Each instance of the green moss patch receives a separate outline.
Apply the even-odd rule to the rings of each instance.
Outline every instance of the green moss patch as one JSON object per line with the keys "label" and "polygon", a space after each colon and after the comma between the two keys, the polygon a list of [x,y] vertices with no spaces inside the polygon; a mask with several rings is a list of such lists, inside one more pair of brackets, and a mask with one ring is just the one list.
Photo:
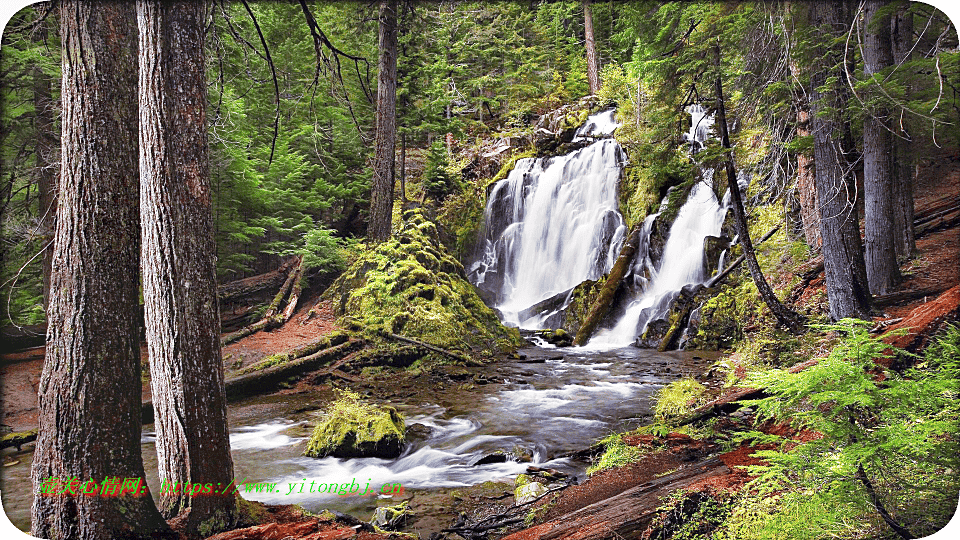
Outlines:
{"label": "green moss patch", "polygon": [[391,458],[399,456],[404,439],[405,425],[403,416],[391,406],[376,406],[362,400],[358,394],[347,390],[342,390],[339,398],[326,409],[323,418],[315,428],[303,455],[311,457],[322,457],[330,455],[341,458],[360,457],[373,457]]}
{"label": "green moss patch", "polygon": [[469,356],[491,356],[496,353],[509,352],[524,344],[517,330],[504,327],[491,309],[485,305],[465,277],[463,266],[446,252],[438,238],[436,225],[425,218],[419,209],[405,211],[403,224],[392,239],[362,251],[346,272],[332,284],[325,294],[332,302],[336,314],[374,332],[389,332],[416,339],[452,351],[458,351]]}

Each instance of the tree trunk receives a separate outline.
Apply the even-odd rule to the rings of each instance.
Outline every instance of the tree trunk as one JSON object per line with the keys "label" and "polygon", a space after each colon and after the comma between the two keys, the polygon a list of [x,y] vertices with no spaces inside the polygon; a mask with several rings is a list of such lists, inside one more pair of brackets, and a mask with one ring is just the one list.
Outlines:
{"label": "tree trunk", "polygon": [[[800,210],[801,221],[805,239],[811,250],[818,251],[822,244],[818,206],[816,194],[814,162],[808,152],[802,151],[797,154],[797,179],[796,186]],[[797,111],[797,137],[810,137],[810,110],[808,101],[803,93],[799,93],[795,104]],[[792,76],[798,79],[802,76],[802,70],[799,66],[796,58],[791,55],[789,59],[789,65]]]}
{"label": "tree trunk", "polygon": [[[910,120],[905,117],[898,122],[893,122],[894,134],[893,139],[894,153],[892,177],[894,206],[894,245],[898,257],[908,256],[916,249],[915,236],[913,224],[914,218],[913,179],[915,156],[915,146],[907,130],[909,125],[903,125]],[[895,15],[891,17],[891,44],[893,60],[896,64],[909,61],[912,55],[913,39],[913,16],[906,5],[900,7]],[[906,91],[910,94],[910,86]]]}
{"label": "tree trunk", "polygon": [[[865,261],[870,292],[874,294],[886,294],[901,280],[896,254],[894,219],[892,164],[891,159],[893,149],[890,136],[888,113],[885,107],[879,106],[868,109],[863,128],[864,192],[865,200]],[[864,6],[865,31],[863,56],[865,77],[869,77],[892,65],[890,34],[890,15],[877,12],[883,9],[885,2],[878,0],[868,0]]]}
{"label": "tree trunk", "polygon": [[591,95],[596,95],[599,91],[599,75],[598,62],[596,54],[595,42],[591,4],[591,0],[583,0],[585,35],[585,42],[587,62],[587,76]]}
{"label": "tree trunk", "polygon": [[[815,180],[820,213],[821,233],[827,291],[831,317],[835,320],[848,317],[866,318],[870,310],[870,298],[854,196],[854,178],[839,148],[842,127],[832,111],[844,110],[846,103],[846,90],[842,82],[836,82],[832,88],[822,89],[829,78],[835,76],[842,81],[842,53],[834,49],[828,49],[821,45],[815,53],[823,59],[815,64],[810,83],[811,130],[814,135]],[[842,18],[845,4],[828,0],[821,0],[812,4],[810,10],[811,24],[821,28],[824,35],[824,43],[847,28]]]}
{"label": "tree trunk", "polygon": [[400,161],[400,166],[399,179],[400,183],[401,199],[403,203],[407,202],[405,175],[406,171],[406,133],[402,133],[401,136]]}
{"label": "tree trunk", "polygon": [[[156,445],[160,478],[167,483],[229,485],[234,477],[228,435],[217,292],[206,126],[206,83],[204,65],[203,36],[206,7],[202,2],[141,0],[137,3],[140,34],[140,141],[142,256],[143,291],[157,440]],[[160,510],[168,518],[185,514],[187,535],[198,534],[201,524],[207,524],[202,534],[211,534],[233,525],[237,519],[234,495],[191,494],[181,489],[160,491]]]}
{"label": "tree trunk", "polygon": [[375,157],[374,155],[369,224],[367,235],[369,239],[378,242],[387,240],[390,236],[393,204],[395,148],[396,130],[396,92],[398,43],[397,38],[397,0],[381,0],[379,12],[379,43],[378,86],[376,116]]}
{"label": "tree trunk", "polygon": [[[795,333],[803,332],[804,320],[799,314],[791,310],[781,303],[767,282],[758,263],[749,234],[748,225],[737,179],[734,167],[725,114],[725,105],[723,95],[721,77],[718,73],[715,85],[717,100],[717,117],[716,122],[719,127],[721,143],[725,150],[724,163],[738,237],[748,269],[762,299],[774,315],[778,322]],[[720,52],[718,44],[716,51],[716,66],[720,70]]]}
{"label": "tree trunk", "polygon": [[[141,454],[141,403],[138,300],[139,222],[137,172],[137,83],[135,7],[130,3],[90,0],[64,0],[60,5],[62,48],[62,143],[58,202],[59,214],[53,247],[55,263],[52,276],[47,350],[38,390],[39,430],[31,475],[34,493],[31,535],[52,539],[175,538],[148,494]],[[110,495],[113,481],[121,482],[116,496],[84,495],[84,490]],[[131,482],[120,496],[127,478]],[[43,495],[58,487],[54,495]]]}

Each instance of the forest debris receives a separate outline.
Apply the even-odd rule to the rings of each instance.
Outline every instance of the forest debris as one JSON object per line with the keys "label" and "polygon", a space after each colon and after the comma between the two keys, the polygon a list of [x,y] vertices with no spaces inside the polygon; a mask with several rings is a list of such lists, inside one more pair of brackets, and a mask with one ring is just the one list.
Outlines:
{"label": "forest debris", "polygon": [[[296,269],[289,273],[284,283],[260,320],[253,324],[225,336],[221,340],[221,346],[225,346],[236,341],[259,331],[269,329],[281,325],[290,317],[284,318],[287,312],[279,313],[280,306],[292,288],[296,291],[296,296],[291,293],[288,307],[291,303],[295,309],[300,290],[300,278],[303,272],[303,256],[299,256]],[[296,288],[293,283],[297,282]]]}
{"label": "forest debris", "polygon": [[[903,320],[888,327],[889,331],[883,341],[891,345],[911,352],[915,352],[923,348],[930,337],[934,335],[946,321],[953,321],[960,320],[960,285],[956,285],[933,300],[925,303],[912,310]],[[906,330],[903,334],[893,333],[898,330]]]}
{"label": "forest debris", "polygon": [[29,431],[11,433],[4,435],[0,440],[0,449],[11,447],[16,447],[17,451],[21,451],[21,446],[28,443],[35,441],[37,437],[38,432],[37,428]]}

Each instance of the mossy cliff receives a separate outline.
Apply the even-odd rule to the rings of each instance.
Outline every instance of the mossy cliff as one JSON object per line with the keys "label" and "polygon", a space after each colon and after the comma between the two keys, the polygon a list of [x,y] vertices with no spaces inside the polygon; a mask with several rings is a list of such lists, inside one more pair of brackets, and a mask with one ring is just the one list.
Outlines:
{"label": "mossy cliff", "polygon": [[420,340],[438,347],[476,357],[511,351],[524,343],[517,330],[503,327],[492,310],[483,303],[473,287],[466,280],[462,264],[447,253],[438,238],[436,225],[425,218],[419,209],[405,211],[399,229],[390,240],[364,250],[323,295],[332,301],[335,314],[372,331],[392,333]]}

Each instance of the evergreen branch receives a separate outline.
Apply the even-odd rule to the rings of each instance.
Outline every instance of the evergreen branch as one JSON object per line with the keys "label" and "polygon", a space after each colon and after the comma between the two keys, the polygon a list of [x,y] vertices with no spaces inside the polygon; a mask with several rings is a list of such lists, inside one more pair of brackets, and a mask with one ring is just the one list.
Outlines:
{"label": "evergreen branch", "polygon": [[265,58],[271,71],[272,78],[274,86],[276,103],[273,135],[271,143],[271,149],[268,161],[267,168],[272,164],[279,130],[280,112],[280,99],[279,84],[275,66],[273,62],[269,48],[258,22],[252,10],[246,0],[240,0],[251,18],[265,52]]}

